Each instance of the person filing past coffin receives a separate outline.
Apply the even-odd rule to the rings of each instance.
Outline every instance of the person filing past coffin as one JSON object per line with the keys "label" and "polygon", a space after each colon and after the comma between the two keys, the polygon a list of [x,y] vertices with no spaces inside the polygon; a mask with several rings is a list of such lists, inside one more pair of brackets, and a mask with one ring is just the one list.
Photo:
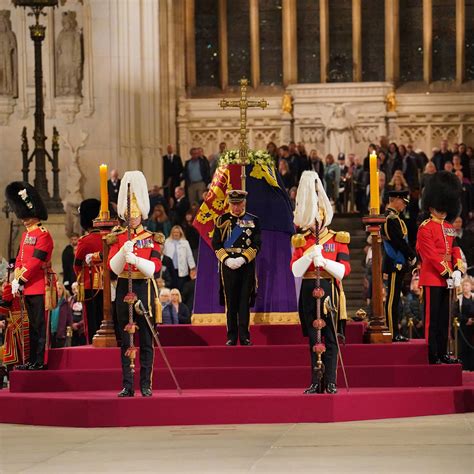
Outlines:
{"label": "person filing past coffin", "polygon": [[[117,318],[122,337],[121,356],[123,383],[123,388],[118,397],[134,397],[134,382],[129,358],[126,354],[130,346],[130,338],[126,328],[129,322],[129,304],[123,300],[128,292],[128,284],[129,268],[131,271],[132,289],[149,313],[153,314],[151,302],[158,302],[158,292],[154,282],[154,275],[161,269],[160,247],[158,242],[163,240],[160,234],[156,235],[144,229],[141,221],[148,217],[149,207],[148,186],[144,175],[139,171],[129,171],[124,174],[121,183],[119,193],[117,210],[119,217],[127,222],[127,190],[129,182],[131,197],[130,215],[131,239],[128,239],[127,230],[109,236],[110,250],[108,263],[111,270],[118,275],[116,294],[116,302]],[[142,396],[147,397],[152,396],[152,378],[154,351],[153,344],[153,336],[145,319],[146,315],[137,313],[134,306],[134,320],[138,326],[138,333],[140,344],[140,385]],[[162,314],[155,309],[157,318]]]}
{"label": "person filing past coffin", "polygon": [[261,245],[261,234],[259,220],[256,216],[246,213],[245,209],[247,192],[240,190],[229,190],[227,194],[230,207],[230,212],[225,213],[217,219],[212,240],[212,246],[219,261],[219,268],[221,284],[220,291],[220,303],[226,307],[227,327],[227,345],[231,346],[236,345],[239,338],[241,345],[251,345],[249,329],[250,317],[250,307],[254,305],[256,292],[255,260]]}
{"label": "person filing past coffin", "polygon": [[11,182],[6,189],[6,199],[16,216],[21,219],[26,229],[22,236],[18,253],[15,264],[14,279],[12,283],[12,292],[14,296],[21,292],[24,296],[24,303],[29,319],[30,343],[30,356],[28,362],[16,368],[23,370],[41,370],[46,368],[46,360],[45,356],[48,330],[47,325],[49,310],[56,305],[54,301],[56,281],[55,276],[51,270],[51,259],[54,243],[49,231],[40,222],[48,219],[47,210],[39,194],[35,188],[26,182]]}

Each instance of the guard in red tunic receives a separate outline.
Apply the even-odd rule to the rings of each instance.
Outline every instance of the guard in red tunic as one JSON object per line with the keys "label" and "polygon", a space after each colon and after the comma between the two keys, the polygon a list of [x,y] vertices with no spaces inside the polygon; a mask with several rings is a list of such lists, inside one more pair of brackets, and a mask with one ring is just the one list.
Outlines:
{"label": "guard in red tunic", "polygon": [[[123,380],[123,390],[119,393],[118,397],[134,397],[134,385],[133,376],[130,366],[130,360],[127,354],[130,347],[130,336],[126,329],[129,323],[129,305],[124,300],[128,292],[128,277],[132,278],[132,290],[142,302],[149,314],[153,314],[151,302],[155,302],[155,317],[159,317],[158,291],[153,276],[161,269],[160,246],[161,236],[145,230],[142,225],[142,219],[148,218],[149,206],[148,187],[144,175],[139,171],[129,171],[124,174],[121,182],[118,199],[118,216],[128,222],[127,209],[127,187],[130,182],[131,201],[130,218],[131,234],[129,240],[127,229],[117,234],[112,234],[108,240],[111,245],[108,262],[110,268],[118,277],[116,292],[116,303],[118,324],[122,334],[121,356]],[[138,327],[138,332],[140,343],[140,385],[142,396],[147,397],[152,395],[151,381],[153,368],[153,336],[145,319],[146,315],[138,313],[134,310],[134,319]]]}
{"label": "guard in red tunic", "polygon": [[16,260],[12,290],[13,296],[22,293],[29,320],[30,342],[30,356],[26,364],[17,367],[20,369],[39,370],[46,368],[45,359],[45,353],[47,334],[47,312],[55,306],[56,286],[55,276],[51,269],[51,258],[54,244],[51,236],[47,229],[40,222],[48,217],[46,208],[39,194],[34,187],[24,182],[13,182],[6,187],[6,200],[18,218],[22,220],[26,228],[21,239],[19,251]]}
{"label": "guard in red tunic", "polygon": [[[325,369],[325,377],[323,391],[333,394],[337,392],[336,381],[338,348],[337,341],[337,326],[344,328],[345,320],[347,319],[344,294],[341,280],[350,273],[349,250],[350,235],[346,232],[334,232],[328,228],[333,216],[333,210],[318,175],[313,171],[305,171],[301,178],[297,193],[294,223],[302,232],[292,237],[292,243],[295,248],[291,262],[291,266],[294,277],[303,277],[299,300],[299,314],[304,336],[309,338],[311,361],[311,383],[305,393],[316,393],[321,390],[315,377],[316,355],[315,349],[317,329],[312,325],[316,318],[316,307],[317,301],[313,294],[316,284],[316,266],[320,271],[320,285],[324,292],[322,303],[327,297],[338,314],[339,323],[333,320],[325,304],[321,310],[325,326],[322,330],[326,349],[322,356]],[[316,245],[315,224],[317,219],[319,229],[319,245]]]}
{"label": "guard in red tunic", "polygon": [[88,343],[92,343],[92,339],[100,327],[103,317],[103,275],[102,252],[103,247],[102,236],[100,230],[93,227],[93,221],[98,215],[100,211],[100,202],[96,199],[87,199],[82,202],[79,209],[81,226],[87,233],[79,239],[75,253],[74,268],[79,286],[79,301],[84,301],[86,306],[85,331]]}
{"label": "guard in red tunic", "polygon": [[416,249],[421,262],[419,284],[423,287],[425,303],[425,336],[428,341],[429,349],[429,360],[430,364],[450,363],[457,362],[447,354],[449,315],[449,292],[455,288],[460,288],[462,274],[464,270],[459,247],[455,243],[456,232],[450,222],[459,214],[461,190],[459,181],[453,173],[442,171],[435,174],[424,190],[422,198],[422,206],[424,211],[429,212],[430,218],[423,222],[418,231]]}

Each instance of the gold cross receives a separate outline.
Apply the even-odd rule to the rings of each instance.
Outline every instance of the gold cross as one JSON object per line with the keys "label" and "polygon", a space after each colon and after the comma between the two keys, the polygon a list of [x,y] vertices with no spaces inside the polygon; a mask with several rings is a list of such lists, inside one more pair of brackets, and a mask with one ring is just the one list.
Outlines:
{"label": "gold cross", "polygon": [[222,99],[218,104],[224,109],[228,107],[236,107],[240,108],[240,138],[239,157],[242,164],[246,163],[248,152],[248,144],[247,137],[248,133],[247,126],[247,109],[251,107],[258,107],[264,109],[268,106],[268,102],[264,99],[256,100],[251,100],[247,99],[247,93],[248,79],[242,78],[240,81],[240,91],[241,93],[240,100],[234,100]]}

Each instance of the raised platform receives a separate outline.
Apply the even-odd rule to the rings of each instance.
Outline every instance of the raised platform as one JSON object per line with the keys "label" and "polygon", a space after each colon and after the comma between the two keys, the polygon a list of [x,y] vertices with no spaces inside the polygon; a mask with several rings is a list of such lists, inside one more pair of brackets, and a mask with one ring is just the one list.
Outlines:
{"label": "raised platform", "polygon": [[121,387],[120,349],[96,349],[89,346],[51,350],[48,372],[12,372],[10,390],[0,391],[0,422],[82,427],[171,425],[245,423],[326,422],[457,413],[474,410],[474,384],[470,377],[464,384],[460,365],[431,366],[427,364],[427,347],[423,340],[406,343],[375,345],[362,344],[364,324],[352,323],[347,327],[347,344],[342,349],[351,392],[345,390],[341,371],[338,375],[339,394],[335,395],[303,395],[301,390],[308,385],[310,375],[308,348],[298,325],[252,326],[252,339],[255,345],[250,347],[225,347],[225,328],[209,326],[171,326],[161,328],[160,337],[183,390],[182,396],[176,392],[160,354],[156,354],[153,397],[144,400],[138,392],[134,399],[119,399],[115,396]]}

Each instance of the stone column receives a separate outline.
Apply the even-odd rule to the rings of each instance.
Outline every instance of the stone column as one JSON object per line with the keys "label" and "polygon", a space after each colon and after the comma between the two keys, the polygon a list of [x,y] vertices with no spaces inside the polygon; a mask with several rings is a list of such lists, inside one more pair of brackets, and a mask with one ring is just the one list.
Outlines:
{"label": "stone column", "polygon": [[432,0],[423,0],[423,79],[426,84],[430,84],[432,79]]}
{"label": "stone column", "polygon": [[[465,0],[456,0],[456,81],[459,85],[464,82],[465,64]],[[474,54],[472,51],[471,54]]]}
{"label": "stone column", "polygon": [[253,88],[257,88],[260,84],[260,49],[259,26],[259,4],[258,0],[250,0],[249,8],[250,12],[249,14],[250,20],[250,38],[251,60],[251,84]]}
{"label": "stone column", "polygon": [[195,51],[195,26],[194,22],[195,18],[195,4],[194,0],[185,0],[185,26],[186,48],[186,85],[189,87],[196,87],[196,67],[195,60],[196,62]]}
{"label": "stone column", "polygon": [[385,0],[385,74],[387,82],[397,83],[399,79],[399,23],[400,19],[399,12],[399,0]]}
{"label": "stone column", "polygon": [[352,39],[353,61],[353,81],[358,82],[362,81],[362,48],[361,27],[362,29],[361,20],[361,0],[352,0]]}
{"label": "stone column", "polygon": [[282,50],[283,54],[283,85],[286,86],[297,82],[297,42],[296,19],[296,0],[283,0],[282,9],[282,30],[283,46]]}
{"label": "stone column", "polygon": [[219,60],[220,66],[219,70],[220,84],[222,90],[226,90],[228,86],[228,50],[227,27],[227,0],[218,0],[218,26],[219,48]]}
{"label": "stone column", "polygon": [[329,59],[329,19],[328,4],[328,0],[320,0],[320,65],[321,83],[327,83],[327,70]]}

